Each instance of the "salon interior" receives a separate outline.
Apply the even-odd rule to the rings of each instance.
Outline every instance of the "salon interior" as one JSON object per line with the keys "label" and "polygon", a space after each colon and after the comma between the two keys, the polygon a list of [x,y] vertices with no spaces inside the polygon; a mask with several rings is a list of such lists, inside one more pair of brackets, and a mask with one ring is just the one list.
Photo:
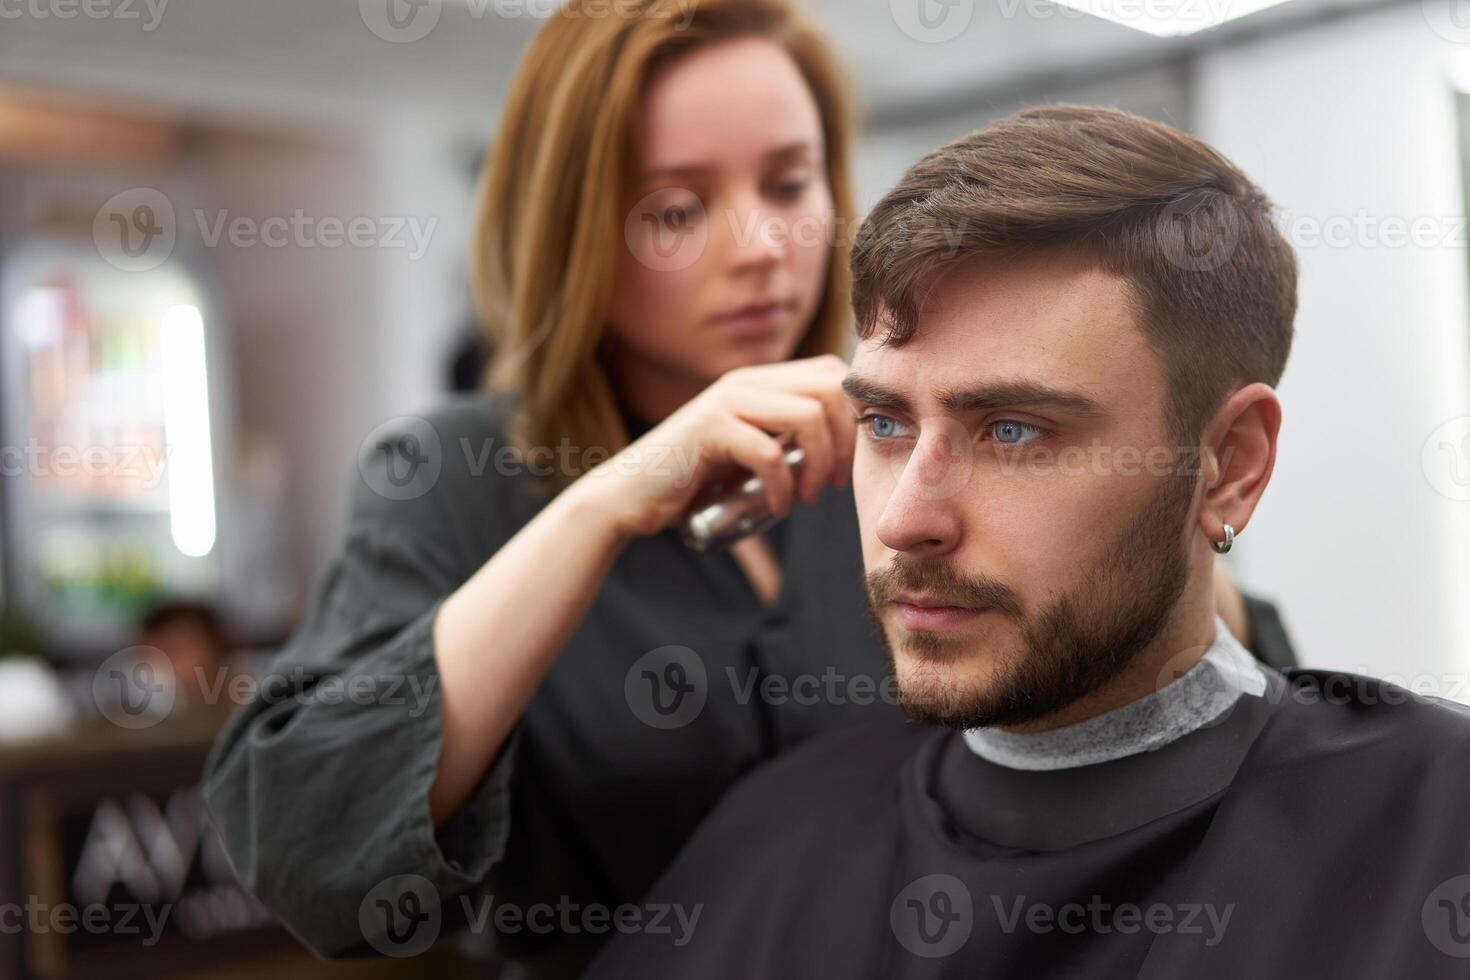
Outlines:
{"label": "salon interior", "polygon": [[[360,0],[0,0],[0,553],[0,905],[0,978],[485,976],[472,948],[449,935],[421,956],[318,961],[236,879],[201,800],[200,770],[213,739],[299,622],[341,542],[357,462],[379,427],[479,385],[488,356],[468,282],[477,185],[520,54],[555,5],[546,0]],[[848,69],[861,122],[851,161],[859,217],[928,150],[1026,106],[1065,102],[1114,106],[1192,132],[1231,157],[1271,195],[1302,269],[1293,361],[1281,384],[1284,450],[1244,546],[1225,559],[1235,580],[1278,604],[1303,664],[1352,670],[1470,704],[1470,257],[1465,226],[1470,149],[1470,25],[1450,0],[948,0],[804,0]],[[136,903],[139,929],[95,928],[62,913],[99,903]],[[129,679],[169,690],[165,711],[140,710],[127,697]],[[149,910],[173,910],[151,933]]]}

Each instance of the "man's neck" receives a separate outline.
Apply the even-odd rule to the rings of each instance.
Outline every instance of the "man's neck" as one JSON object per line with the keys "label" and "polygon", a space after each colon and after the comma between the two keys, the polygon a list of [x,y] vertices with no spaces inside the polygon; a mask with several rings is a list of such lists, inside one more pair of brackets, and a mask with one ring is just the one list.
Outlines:
{"label": "man's neck", "polygon": [[[1253,656],[1238,642],[1223,619],[1218,619],[1213,642],[1183,675],[1144,697],[1073,724],[1043,731],[1019,732],[986,727],[965,731],[963,741],[974,754],[1004,768],[1024,770],[1059,770],[1074,769],[1155,751],[1226,718],[1243,696],[1261,697],[1271,682]],[[1171,675],[1175,664],[1166,664],[1164,674]]]}
{"label": "man's neck", "polygon": [[1002,726],[1002,730],[1015,733],[1041,732],[1076,724],[1146,697],[1184,674],[1198,662],[1215,638],[1216,620],[1211,582],[1203,582],[1203,588],[1192,586],[1175,606],[1166,625],[1144,651],[1140,652],[1125,670],[1100,688],[1057,711],[1037,719],[1015,725]]}

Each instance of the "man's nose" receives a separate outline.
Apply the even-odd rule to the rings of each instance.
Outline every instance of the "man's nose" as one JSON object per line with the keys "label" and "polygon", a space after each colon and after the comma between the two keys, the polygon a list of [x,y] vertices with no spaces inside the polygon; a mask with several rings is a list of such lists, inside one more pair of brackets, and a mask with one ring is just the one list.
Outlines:
{"label": "man's nose", "polygon": [[921,436],[907,459],[894,459],[895,483],[876,528],[880,541],[891,550],[927,556],[943,555],[959,547],[964,531],[963,492],[971,477],[972,463],[969,440],[960,433],[943,431]]}

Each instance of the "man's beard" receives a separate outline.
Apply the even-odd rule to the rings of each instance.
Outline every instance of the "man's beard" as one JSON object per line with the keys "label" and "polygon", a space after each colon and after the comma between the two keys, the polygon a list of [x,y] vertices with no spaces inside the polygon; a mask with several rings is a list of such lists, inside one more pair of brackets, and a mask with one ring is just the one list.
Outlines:
{"label": "man's beard", "polygon": [[1014,591],[994,578],[964,576],[941,562],[897,556],[889,565],[867,575],[869,610],[896,676],[898,663],[878,612],[900,593],[914,592],[959,606],[988,607],[1020,624],[1021,649],[1000,656],[991,677],[980,685],[947,677],[947,666],[964,664],[972,638],[930,631],[909,631],[902,637],[905,649],[918,658],[926,681],[899,683],[900,703],[908,716],[920,722],[959,730],[1026,723],[1053,714],[1095,691],[1122,673],[1161,633],[1186,586],[1189,569],[1182,531],[1192,503],[1193,482],[1174,476],[1139,510],[1075,590],[1054,600],[1034,615],[1025,614]]}

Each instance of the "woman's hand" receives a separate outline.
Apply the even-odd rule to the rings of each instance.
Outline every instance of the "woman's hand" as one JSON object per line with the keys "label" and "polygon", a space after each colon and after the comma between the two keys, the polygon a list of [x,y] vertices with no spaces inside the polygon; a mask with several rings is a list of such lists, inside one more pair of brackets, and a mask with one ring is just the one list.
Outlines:
{"label": "woman's hand", "polygon": [[[735,369],[727,373],[628,447],[588,472],[569,489],[595,493],[601,506],[610,509],[619,532],[633,537],[657,533],[681,517],[704,482],[718,468],[734,463],[762,477],[773,513],[787,515],[796,494],[808,504],[816,500],[826,484],[844,485],[851,475],[856,427],[840,387],[848,365],[832,354],[804,359]],[[788,447],[779,440],[788,434],[806,453],[796,480],[782,458]]]}

